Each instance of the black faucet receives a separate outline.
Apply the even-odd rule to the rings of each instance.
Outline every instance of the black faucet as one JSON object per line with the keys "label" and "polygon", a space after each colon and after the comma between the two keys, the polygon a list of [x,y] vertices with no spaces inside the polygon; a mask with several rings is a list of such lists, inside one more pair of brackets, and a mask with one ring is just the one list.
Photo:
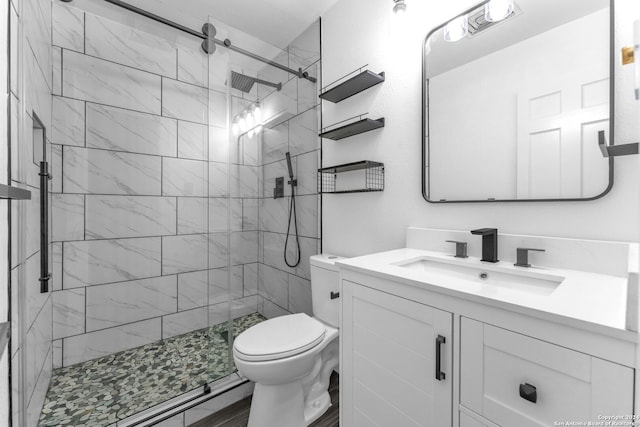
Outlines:
{"label": "black faucet", "polygon": [[495,228],[483,228],[479,229],[473,230],[472,229],[471,234],[478,235],[482,235],[482,256],[481,261],[490,262],[494,263],[498,262],[498,230]]}

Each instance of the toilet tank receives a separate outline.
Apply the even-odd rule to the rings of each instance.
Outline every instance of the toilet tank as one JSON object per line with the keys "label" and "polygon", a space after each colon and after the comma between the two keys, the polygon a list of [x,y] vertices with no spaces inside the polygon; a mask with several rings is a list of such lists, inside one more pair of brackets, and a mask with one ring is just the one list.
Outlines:
{"label": "toilet tank", "polygon": [[322,321],[334,327],[339,327],[339,306],[340,302],[339,298],[331,298],[332,293],[336,294],[340,291],[339,274],[335,261],[344,258],[327,254],[318,254],[310,257],[310,264],[313,316]]}

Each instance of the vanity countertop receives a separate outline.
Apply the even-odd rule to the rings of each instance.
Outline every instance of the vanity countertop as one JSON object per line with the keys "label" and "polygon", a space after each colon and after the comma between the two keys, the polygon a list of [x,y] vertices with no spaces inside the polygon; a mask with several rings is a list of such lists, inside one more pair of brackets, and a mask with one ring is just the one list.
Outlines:
{"label": "vanity countertop", "polygon": [[[396,264],[423,257],[450,263],[453,256],[444,253],[419,249],[404,248],[375,254],[340,260],[335,263],[343,270],[359,272],[444,294],[564,324],[636,342],[637,333],[626,329],[627,299],[627,291],[629,278],[583,271],[533,266],[529,268],[515,267],[512,262],[485,263],[474,257],[456,261],[457,265],[490,271],[499,271],[521,275],[560,276],[565,279],[549,294],[532,294],[506,287],[486,286],[481,283],[471,283],[443,273],[413,270]],[[629,265],[630,273],[633,273],[633,265]]]}

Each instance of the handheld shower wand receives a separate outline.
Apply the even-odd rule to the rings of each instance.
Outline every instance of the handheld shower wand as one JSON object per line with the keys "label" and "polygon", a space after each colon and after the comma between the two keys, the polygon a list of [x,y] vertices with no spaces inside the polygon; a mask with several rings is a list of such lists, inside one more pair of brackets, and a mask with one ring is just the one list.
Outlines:
{"label": "handheld shower wand", "polygon": [[288,169],[290,180],[293,181],[293,171],[291,161],[290,153],[288,152],[285,153],[286,157],[286,158]]}
{"label": "handheld shower wand", "polygon": [[[286,151],[286,158],[290,180],[288,182],[291,186],[291,198],[288,221],[286,239],[285,237],[284,256],[284,260],[287,266],[293,268],[300,264],[301,255],[297,222],[297,217],[295,203],[295,186],[297,186],[297,180],[294,179],[290,153]],[[292,216],[294,224],[297,250],[297,257],[295,263],[290,264],[287,258],[287,252]]]}

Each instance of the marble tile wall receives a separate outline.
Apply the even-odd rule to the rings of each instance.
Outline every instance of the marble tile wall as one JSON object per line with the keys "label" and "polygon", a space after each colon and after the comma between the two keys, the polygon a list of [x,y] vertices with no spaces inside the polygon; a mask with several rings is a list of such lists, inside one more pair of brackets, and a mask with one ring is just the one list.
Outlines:
{"label": "marble tile wall", "polygon": [[[266,79],[284,79],[282,92],[258,90],[261,103],[271,112],[287,111],[295,116],[289,120],[271,130],[265,130],[261,136],[259,204],[258,222],[259,236],[258,272],[257,277],[258,311],[268,318],[298,312],[312,313],[309,256],[320,252],[319,201],[316,179],[320,156],[319,119],[318,96],[320,85],[266,68],[258,74]],[[295,178],[299,181],[296,190],[297,221],[300,238],[301,262],[296,268],[287,267],[283,257],[291,198],[290,186],[285,185],[285,198],[273,199],[274,180],[278,177],[285,177],[285,183],[289,180],[285,152],[291,153]],[[295,39],[286,50],[288,65],[295,69],[300,68],[317,78],[320,61],[320,40],[319,23],[316,22]],[[297,257],[295,238],[292,234],[289,238],[287,257],[290,263]]]}
{"label": "marble tile wall", "polygon": [[[197,40],[187,46],[152,35],[56,1],[53,5],[53,95],[52,163],[54,167],[53,204],[54,274],[60,278],[53,294],[53,366],[66,366],[199,329],[228,317],[230,299],[234,299],[231,312],[238,316],[257,311],[257,289],[259,165],[255,163],[230,169],[227,164],[226,93],[208,89],[208,58],[200,49]],[[224,272],[229,260],[235,263],[232,286]],[[227,233],[227,217],[231,208],[234,234]],[[229,172],[240,178],[236,187],[229,187]],[[229,257],[229,244],[239,248]]]}
{"label": "marble tile wall", "polygon": [[[14,425],[36,425],[51,376],[53,351],[52,344],[53,332],[52,321],[52,292],[40,293],[40,222],[39,218],[40,200],[38,166],[45,153],[50,159],[52,135],[64,131],[73,139],[74,127],[54,130],[52,126],[52,89],[53,85],[51,69],[53,58],[51,46],[52,8],[51,0],[11,0],[7,3],[11,29],[9,46],[11,63],[9,88],[11,137],[10,147],[11,165],[10,173],[11,185],[31,191],[31,200],[11,203],[11,238],[10,282],[11,296],[10,306],[12,322],[10,354],[12,374],[12,421]],[[47,149],[43,152],[40,136],[32,130],[34,113],[38,116],[47,129]],[[57,200],[56,209],[69,211],[72,216],[78,206],[78,200]],[[65,105],[57,105],[62,115],[73,115],[73,110]],[[68,225],[61,230],[64,235],[77,233],[77,229]],[[49,287],[56,286],[53,279]]]}
{"label": "marble tile wall", "polygon": [[[256,85],[250,94],[235,93],[231,104],[237,108],[259,99],[296,115],[290,121],[264,134],[261,141],[230,142],[226,128],[228,103],[224,87],[213,85],[208,89],[207,57],[201,53],[197,41],[188,46],[179,45],[52,0],[10,0],[11,37],[11,127],[12,184],[32,191],[32,201],[12,206],[12,316],[26,319],[25,324],[12,330],[13,418],[16,425],[36,425],[53,368],[74,364],[198,329],[226,319],[230,310],[234,318],[259,310],[268,317],[311,309],[308,256],[319,251],[315,181],[320,145],[317,135],[317,85],[265,68],[254,75],[285,83],[281,93]],[[51,163],[52,261],[51,292],[39,294],[39,206],[37,150],[32,143],[32,112],[36,112],[49,131],[48,157]],[[298,179],[302,264],[293,270],[282,263],[285,225],[282,205],[269,199],[273,177],[284,176],[284,152],[291,151]],[[291,44],[279,60],[317,75],[319,60],[319,27],[316,23]],[[222,76],[219,61],[210,73]],[[230,170],[226,162],[229,154],[236,159]]]}
{"label": "marble tile wall", "polygon": [[[52,86],[54,111],[52,122],[53,207],[54,273],[58,275],[53,298],[53,358],[55,366],[66,366],[196,329],[226,315],[230,299],[234,316],[260,310],[265,314],[303,311],[311,313],[308,256],[319,252],[318,201],[315,179],[319,156],[317,85],[278,74],[285,85],[280,93],[257,88],[249,94],[235,93],[231,108],[241,108],[258,99],[294,113],[294,118],[256,140],[229,143],[226,128],[226,94],[207,89],[206,58],[195,45],[182,47],[54,1],[53,8]],[[271,198],[274,177],[287,175],[284,153],[290,150],[299,184],[297,203],[302,262],[292,270],[282,261],[289,197],[277,200]],[[319,25],[315,24],[288,47],[284,60],[317,76],[319,61]],[[230,169],[225,160],[230,152],[233,160]],[[263,76],[273,78],[273,71],[264,69]],[[290,259],[294,253],[292,240],[289,247]],[[229,275],[227,262],[233,264]]]}

